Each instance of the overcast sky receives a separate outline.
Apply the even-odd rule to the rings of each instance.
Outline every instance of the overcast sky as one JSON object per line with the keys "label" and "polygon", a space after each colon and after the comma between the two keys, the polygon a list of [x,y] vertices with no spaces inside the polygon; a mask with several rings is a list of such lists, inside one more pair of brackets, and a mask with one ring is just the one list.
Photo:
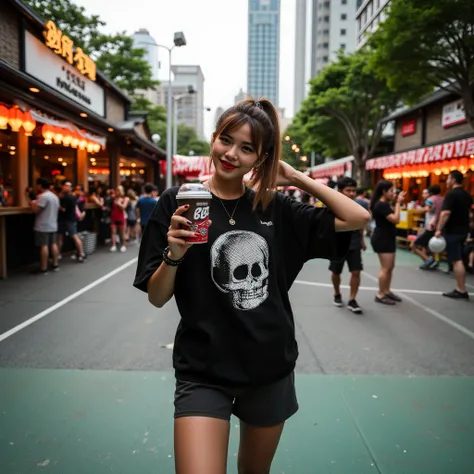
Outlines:
{"label": "overcast sky", "polygon": [[[78,4],[83,5],[89,14],[96,14],[107,23],[106,30],[110,32],[125,31],[130,35],[140,28],[147,28],[157,43],[172,46],[174,31],[183,31],[186,37],[187,46],[173,50],[173,64],[196,64],[201,66],[205,79],[205,106],[212,108],[211,112],[205,112],[205,133],[211,135],[216,107],[227,107],[233,104],[234,98],[241,88],[246,89],[247,65],[247,42],[248,0],[73,0]],[[295,0],[281,0],[280,45],[280,106],[287,109],[286,116],[291,116],[293,107]],[[164,59],[163,53],[167,54],[165,50],[160,49],[160,60]],[[159,77],[166,77],[168,71],[162,70]],[[163,62],[164,70],[167,63]]]}

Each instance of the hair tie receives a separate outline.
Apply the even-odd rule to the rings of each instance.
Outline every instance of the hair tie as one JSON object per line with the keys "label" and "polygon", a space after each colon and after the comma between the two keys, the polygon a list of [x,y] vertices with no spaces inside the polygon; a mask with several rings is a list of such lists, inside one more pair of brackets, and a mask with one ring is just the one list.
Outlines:
{"label": "hair tie", "polygon": [[258,101],[254,101],[254,106],[258,107],[259,109],[263,110],[263,108],[262,104]]}

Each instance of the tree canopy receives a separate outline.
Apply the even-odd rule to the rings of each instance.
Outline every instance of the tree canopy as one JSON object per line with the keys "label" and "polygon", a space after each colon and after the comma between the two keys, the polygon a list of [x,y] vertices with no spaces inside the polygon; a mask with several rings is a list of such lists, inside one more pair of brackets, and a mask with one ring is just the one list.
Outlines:
{"label": "tree canopy", "polygon": [[61,31],[72,39],[75,45],[82,48],[84,52],[95,60],[98,68],[112,81],[133,97],[136,90],[147,89],[157,86],[158,82],[153,80],[150,66],[144,57],[145,50],[133,47],[133,41],[124,31],[111,35],[104,34],[101,29],[107,24],[96,15],[88,15],[84,7],[76,5],[72,0],[24,0],[44,19],[53,20]]}
{"label": "tree canopy", "polygon": [[353,154],[359,180],[363,181],[364,162],[372,156],[380,140],[384,125],[380,123],[381,119],[395,110],[399,102],[397,95],[389,90],[385,80],[377,78],[369,66],[370,51],[364,49],[347,55],[340,54],[337,60],[328,66],[316,77],[311,80],[310,92],[297,115],[297,123],[302,124],[305,148],[323,152],[325,156],[338,157]]}
{"label": "tree canopy", "polygon": [[379,29],[368,39],[374,53],[370,61],[378,76],[387,81],[388,86],[402,98],[411,103],[418,101],[435,88],[448,88],[463,97],[466,115],[470,123],[474,128],[474,102],[473,98],[474,76],[474,4],[467,0],[391,0],[386,20],[380,24]]}

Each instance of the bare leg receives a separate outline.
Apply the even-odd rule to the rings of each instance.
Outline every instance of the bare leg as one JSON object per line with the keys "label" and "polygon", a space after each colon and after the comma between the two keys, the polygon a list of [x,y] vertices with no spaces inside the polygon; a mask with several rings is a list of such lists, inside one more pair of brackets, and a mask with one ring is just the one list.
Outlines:
{"label": "bare leg", "polygon": [[41,246],[40,249],[40,268],[42,271],[46,271],[48,267],[48,262],[49,250],[47,245],[45,246]]}
{"label": "bare leg", "polygon": [[459,292],[464,293],[466,292],[465,281],[466,277],[466,273],[464,265],[462,260],[458,260],[453,262],[453,271],[457,286],[456,288]]}
{"label": "bare leg", "polygon": [[225,420],[207,417],[183,417],[175,419],[174,426],[174,434],[175,464],[176,474],[225,474],[226,472],[229,435],[229,422]]}
{"label": "bare leg", "polygon": [[353,271],[352,273],[351,271],[350,288],[350,300],[355,300],[357,295],[360,284],[361,279],[360,276],[360,271]]}
{"label": "bare leg", "polygon": [[111,247],[116,247],[117,242],[116,244],[117,231],[115,226],[112,226],[110,227],[111,231]]}
{"label": "bare leg", "polygon": [[124,247],[126,247],[126,227],[124,226],[119,230],[120,234],[121,246]]}
{"label": "bare leg", "polygon": [[421,247],[416,246],[412,243],[410,246],[410,250],[417,255],[424,261],[428,260],[429,257],[428,256],[425,249]]}
{"label": "bare leg", "polygon": [[51,249],[52,259],[53,266],[57,266],[58,264],[58,256],[59,254],[58,245],[55,243],[51,245]]}
{"label": "bare leg", "polygon": [[61,254],[61,252],[63,244],[63,234],[58,233],[57,240],[58,250],[58,254]]}
{"label": "bare leg", "polygon": [[471,267],[474,267],[474,251],[473,251],[469,253],[468,261],[468,265]]}
{"label": "bare leg", "polygon": [[334,294],[337,295],[341,295],[340,290],[341,276],[337,274],[333,273],[332,272],[331,277],[334,289]]}
{"label": "bare leg", "polygon": [[270,427],[259,427],[251,426],[241,421],[240,424],[240,443],[238,459],[238,474],[269,474],[272,462],[284,427],[284,423]]}
{"label": "bare leg", "polygon": [[76,234],[72,236],[77,252],[79,256],[84,256],[83,244],[82,241],[77,234]]}
{"label": "bare leg", "polygon": [[391,283],[393,270],[395,263],[395,253],[379,253],[379,257],[381,268],[379,275],[379,292],[377,296],[382,299],[386,294],[390,292]]}

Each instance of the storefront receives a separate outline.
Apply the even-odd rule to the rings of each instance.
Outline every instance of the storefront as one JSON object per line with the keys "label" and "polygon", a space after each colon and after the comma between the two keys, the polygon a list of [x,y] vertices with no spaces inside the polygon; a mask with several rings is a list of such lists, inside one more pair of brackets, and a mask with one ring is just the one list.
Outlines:
{"label": "storefront", "polygon": [[135,174],[159,182],[159,161],[165,159],[165,153],[153,143],[145,119],[129,118],[130,98],[96,69],[95,63],[50,21],[41,19],[28,7],[18,0],[3,1],[0,11],[0,255],[0,278],[6,276],[7,264],[11,268],[30,262],[35,256],[32,231],[33,217],[27,205],[26,190],[39,177],[48,178],[53,185],[67,179],[86,188],[100,176],[103,186],[113,187],[121,183],[128,169],[131,176]]}
{"label": "storefront", "polygon": [[352,163],[354,160],[354,156],[349,156],[343,158],[329,161],[319,165],[313,167],[309,169],[310,176],[314,179],[324,179],[329,180],[331,179],[335,181],[339,178],[344,176],[348,176],[352,177]]}
{"label": "storefront", "polygon": [[464,112],[462,101],[452,93],[444,91],[438,91],[425,101],[412,108],[400,111],[388,117],[384,121],[395,121],[394,153],[374,158],[366,162],[366,169],[371,172],[373,186],[379,180],[383,178],[393,181],[396,187],[405,191],[409,202],[415,202],[419,200],[422,190],[433,184],[439,184],[444,195],[446,189],[445,182],[450,171],[456,169],[464,173],[464,187],[474,196],[474,131],[466,119]]}

